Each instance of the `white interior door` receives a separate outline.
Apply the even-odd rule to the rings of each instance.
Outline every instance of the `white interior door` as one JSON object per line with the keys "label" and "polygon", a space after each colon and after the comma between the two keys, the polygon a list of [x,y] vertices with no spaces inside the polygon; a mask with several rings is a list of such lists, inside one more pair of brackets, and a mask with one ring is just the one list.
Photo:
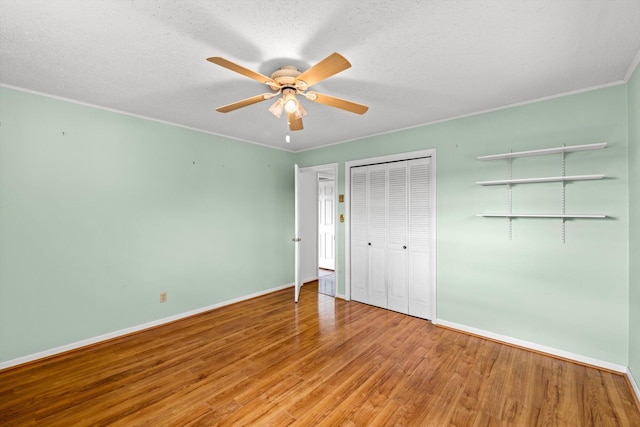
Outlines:
{"label": "white interior door", "polygon": [[301,240],[300,235],[300,220],[301,216],[299,207],[300,201],[300,173],[298,165],[294,164],[294,207],[295,211],[294,218],[294,236],[292,240],[294,243],[294,284],[295,288],[294,297],[294,301],[297,303],[299,299],[300,289],[302,285],[300,274],[300,244]]}
{"label": "white interior door", "polygon": [[318,229],[318,264],[319,268],[331,270],[335,270],[335,220],[334,216],[335,208],[334,204],[335,194],[335,180],[328,180],[318,182],[318,216],[319,220]]}

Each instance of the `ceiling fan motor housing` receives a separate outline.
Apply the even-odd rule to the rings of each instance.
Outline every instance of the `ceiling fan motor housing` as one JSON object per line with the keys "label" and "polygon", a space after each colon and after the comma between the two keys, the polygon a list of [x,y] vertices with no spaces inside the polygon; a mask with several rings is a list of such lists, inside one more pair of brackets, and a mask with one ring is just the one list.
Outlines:
{"label": "ceiling fan motor housing", "polygon": [[282,88],[289,87],[295,90],[296,86],[296,79],[301,73],[296,67],[292,66],[284,66],[272,74],[271,79],[276,83],[270,84],[271,90],[278,90]]}

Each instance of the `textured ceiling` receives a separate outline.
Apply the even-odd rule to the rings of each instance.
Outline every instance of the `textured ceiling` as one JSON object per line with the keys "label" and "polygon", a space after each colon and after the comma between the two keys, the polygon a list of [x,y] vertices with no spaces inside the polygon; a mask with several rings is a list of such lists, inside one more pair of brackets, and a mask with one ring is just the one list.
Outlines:
{"label": "textured ceiling", "polygon": [[[640,47],[640,0],[422,0],[313,1],[275,0],[267,1],[89,0],[0,0],[0,84],[31,90],[269,146],[298,151],[574,91],[623,81],[636,64]],[[369,105],[370,111],[362,116],[302,100],[308,114],[304,119],[304,131],[288,132],[285,118],[278,119],[268,112],[270,100],[225,114],[214,111],[217,107],[265,92],[264,85],[206,61],[207,57],[220,56],[267,75],[284,65],[293,65],[303,70],[335,51],[345,56],[353,67],[314,86],[313,90]],[[291,133],[291,144],[285,143],[285,134]]]}

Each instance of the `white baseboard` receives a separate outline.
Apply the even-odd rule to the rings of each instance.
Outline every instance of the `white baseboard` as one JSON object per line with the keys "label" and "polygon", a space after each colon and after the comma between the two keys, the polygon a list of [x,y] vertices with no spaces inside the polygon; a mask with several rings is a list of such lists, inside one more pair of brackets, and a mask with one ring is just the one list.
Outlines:
{"label": "white baseboard", "polygon": [[638,403],[640,403],[640,389],[637,382],[635,380],[630,369],[628,369],[627,373],[627,377],[629,381],[636,396]]}
{"label": "white baseboard", "polygon": [[142,324],[90,338],[69,344],[3,362],[0,362],[0,370],[1,370],[48,357],[105,341],[154,327],[169,323],[225,306],[250,299],[294,286],[293,282],[284,285],[211,305]]}
{"label": "white baseboard", "polygon": [[532,350],[538,352],[574,361],[580,363],[621,373],[628,374],[628,368],[624,366],[581,355],[550,347],[498,334],[440,319],[437,319],[436,325],[444,326],[456,330],[483,337],[508,344]]}

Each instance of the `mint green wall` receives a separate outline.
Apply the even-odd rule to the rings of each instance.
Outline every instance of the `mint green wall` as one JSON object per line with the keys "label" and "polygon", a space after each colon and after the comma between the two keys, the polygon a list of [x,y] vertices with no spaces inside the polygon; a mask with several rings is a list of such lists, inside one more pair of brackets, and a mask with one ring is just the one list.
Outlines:
{"label": "mint green wall", "polygon": [[629,236],[630,246],[630,304],[629,367],[636,381],[640,381],[640,67],[637,67],[628,84],[629,149],[629,168],[630,232]]}
{"label": "mint green wall", "polygon": [[[344,193],[344,161],[431,148],[437,148],[438,232],[438,318],[607,361],[640,370],[640,292],[638,263],[629,263],[629,240],[633,261],[638,255],[638,160],[640,152],[638,114],[639,72],[628,85],[622,85],[341,144],[297,155],[0,87],[0,362],[9,360],[264,290],[292,282],[291,239],[293,194],[292,163],[307,166],[339,162],[339,192]],[[567,212],[605,213],[613,219],[568,221],[566,243],[562,245],[559,220],[514,220],[512,242],[508,238],[506,220],[475,218],[477,212],[507,210],[507,188],[476,186],[475,181],[506,177],[506,161],[479,162],[477,155],[604,141],[610,142],[608,149],[567,155],[567,174],[605,173],[610,179],[567,184]],[[560,196],[559,183],[514,186],[515,211],[558,211]],[[514,160],[514,177],[559,174],[559,155]],[[170,293],[167,304],[157,302],[161,290]],[[344,254],[344,228],[339,229],[340,253]],[[344,274],[344,255],[338,262]],[[633,179],[628,183],[627,167]]]}
{"label": "mint green wall", "polygon": [[[364,139],[298,154],[297,162],[302,166],[340,161],[339,191],[344,194],[344,161],[431,148],[437,149],[437,278],[438,318],[444,320],[626,366],[628,357],[629,299],[626,85],[607,88]],[[507,188],[502,186],[484,187],[475,185],[475,181],[507,178],[507,161],[482,162],[475,159],[478,155],[570,145],[609,142],[605,150],[567,154],[567,175],[603,173],[610,177],[604,180],[569,183],[566,190],[567,213],[604,213],[613,218],[605,220],[576,220],[566,222],[566,244],[561,242],[561,221],[547,219],[516,219],[513,224],[513,241],[508,240],[507,220],[478,218],[475,213],[507,211]],[[560,183],[516,185],[513,190],[514,212],[560,212]],[[560,155],[514,160],[514,177],[550,176],[561,174]],[[344,230],[342,226],[339,236],[340,253],[344,255]],[[344,273],[344,257],[339,264]]]}
{"label": "mint green wall", "polygon": [[[40,96],[0,87],[0,362],[185,312],[292,282],[293,154]],[[168,291],[168,303],[159,304],[159,293]]]}

